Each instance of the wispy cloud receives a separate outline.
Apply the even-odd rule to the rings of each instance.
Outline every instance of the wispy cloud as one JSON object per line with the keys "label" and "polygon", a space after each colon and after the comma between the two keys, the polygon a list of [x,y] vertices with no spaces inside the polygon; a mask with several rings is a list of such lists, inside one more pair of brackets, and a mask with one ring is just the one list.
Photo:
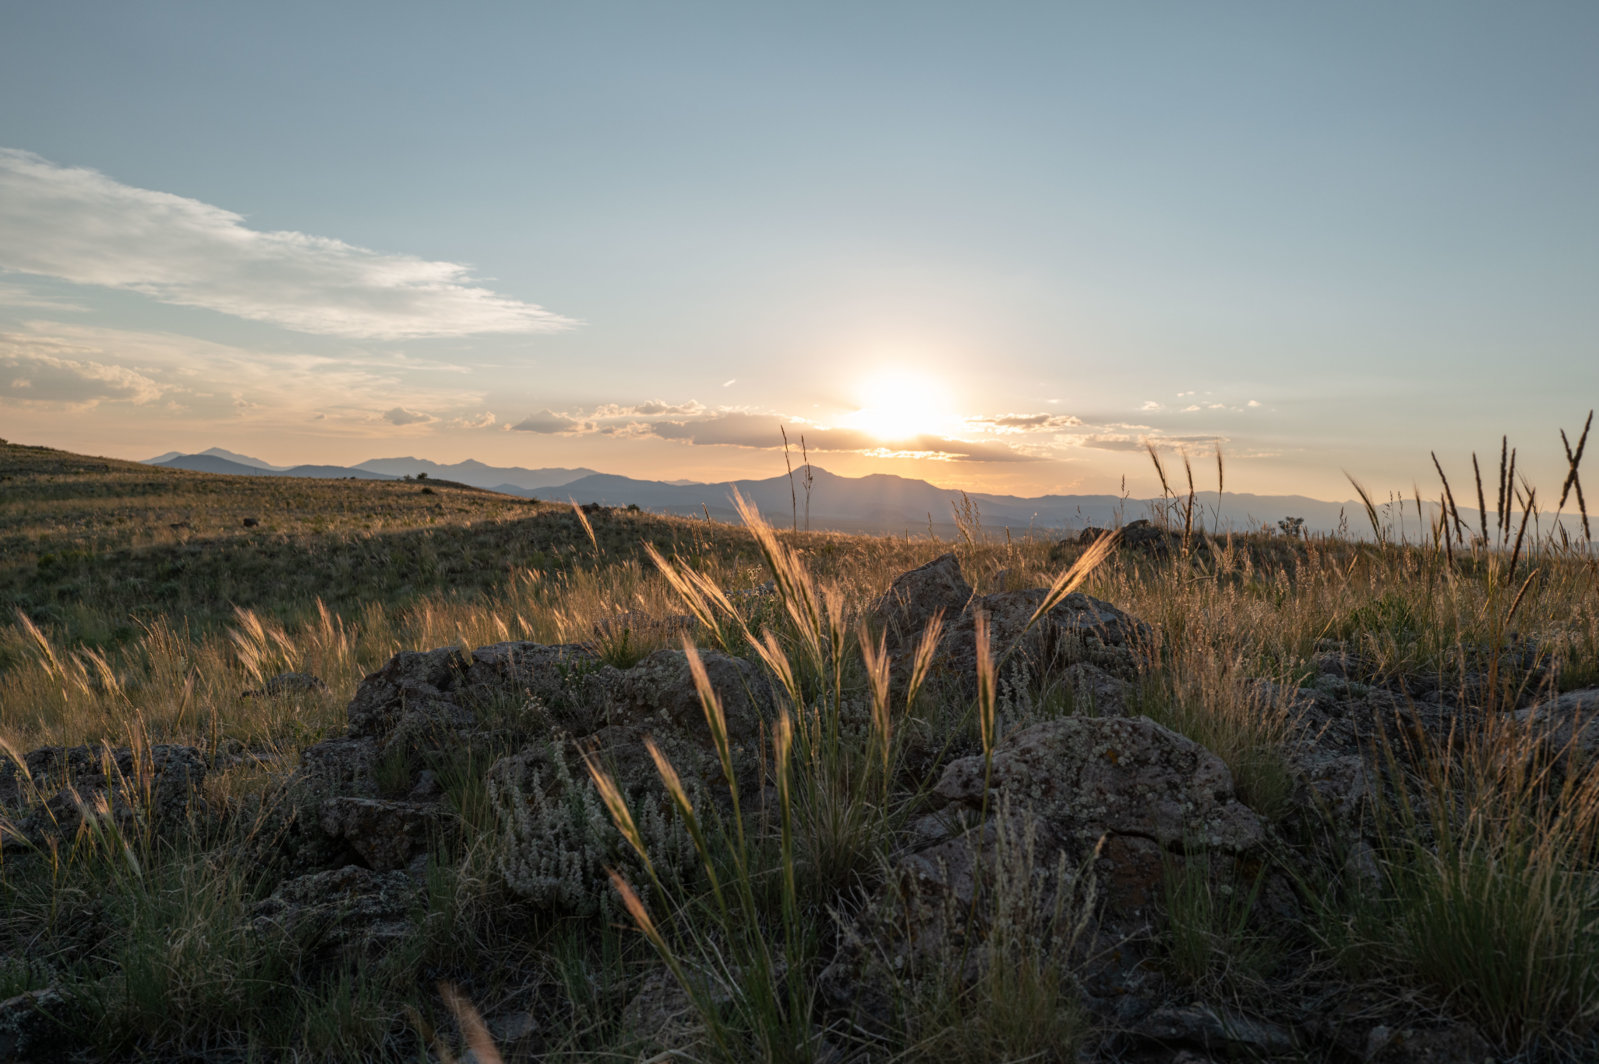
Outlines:
{"label": "wispy cloud", "polygon": [[333,239],[296,232],[252,230],[241,215],[194,199],[125,185],[92,169],[60,166],[29,152],[0,148],[0,269],[137,292],[167,303],[203,308],[318,335],[392,340],[491,333],[547,332],[568,328],[577,323],[532,304],[496,293],[475,280],[465,265],[370,250]]}
{"label": "wispy cloud", "polygon": [[37,293],[23,286],[9,283],[0,283],[0,307],[17,308],[58,312],[81,312],[88,309],[80,305]]}
{"label": "wispy cloud", "polygon": [[1074,415],[1034,414],[1007,414],[992,416],[967,418],[966,423],[975,427],[1001,433],[1037,432],[1042,431],[1051,432],[1082,425],[1083,421]]}
{"label": "wispy cloud", "polygon": [[589,411],[558,412],[543,409],[510,426],[511,430],[570,436],[603,436],[659,439],[697,446],[715,446],[767,450],[782,449],[784,428],[795,444],[802,436],[810,452],[854,452],[878,456],[909,457],[961,462],[1025,462],[1037,460],[1037,456],[997,442],[967,440],[931,434],[895,441],[890,450],[879,437],[858,429],[828,426],[805,419],[729,407],[711,408],[696,401],[669,403],[657,400],[638,404],[602,404]]}
{"label": "wispy cloud", "polygon": [[1228,443],[1228,437],[1217,435],[1190,435],[1168,436],[1145,433],[1136,435],[1123,432],[1092,432],[1070,438],[1073,445],[1098,450],[1134,452],[1144,451],[1150,443],[1161,449],[1173,448],[1198,450]]}

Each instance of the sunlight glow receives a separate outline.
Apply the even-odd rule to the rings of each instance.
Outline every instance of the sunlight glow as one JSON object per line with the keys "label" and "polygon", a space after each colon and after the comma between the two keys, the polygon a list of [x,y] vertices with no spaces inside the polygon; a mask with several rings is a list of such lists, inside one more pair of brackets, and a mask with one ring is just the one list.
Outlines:
{"label": "sunlight glow", "polygon": [[857,390],[861,407],[847,418],[847,423],[886,442],[902,441],[943,431],[951,419],[949,396],[946,390],[936,382],[918,373],[901,370],[885,370],[866,378]]}

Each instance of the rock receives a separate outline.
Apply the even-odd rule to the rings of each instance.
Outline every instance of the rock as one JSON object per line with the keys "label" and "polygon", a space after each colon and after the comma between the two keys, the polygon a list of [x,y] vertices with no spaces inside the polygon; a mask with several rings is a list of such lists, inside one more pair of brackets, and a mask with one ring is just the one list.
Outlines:
{"label": "rock", "polygon": [[589,647],[576,644],[548,645],[526,642],[506,642],[479,648],[472,655],[461,694],[479,700],[514,698],[521,703],[526,713],[546,729],[574,736],[585,736],[609,723],[610,696],[621,671],[603,663]]}
{"label": "rock", "polygon": [[1426,1026],[1395,1028],[1384,1026],[1373,1028],[1367,1038],[1365,1059],[1373,1064],[1488,1064],[1497,1058],[1494,1049],[1477,1030],[1464,1022],[1443,1019]]}
{"label": "rock", "polygon": [[1130,694],[1130,685],[1127,681],[1087,662],[1077,662],[1067,667],[1061,679],[1073,693],[1073,714],[1103,717],[1127,716],[1127,700]]}
{"label": "rock", "polygon": [[1516,713],[1515,718],[1552,756],[1564,759],[1571,753],[1579,753],[1585,760],[1599,756],[1599,687],[1568,692]]}
{"label": "rock", "polygon": [[316,794],[336,794],[373,797],[379,793],[374,771],[379,754],[377,743],[368,738],[337,737],[314,744],[302,751],[299,779]]}
{"label": "rock", "polygon": [[403,871],[378,872],[351,864],[341,868],[299,876],[283,882],[273,894],[256,905],[251,913],[251,926],[257,934],[282,934],[312,952],[311,960],[320,966],[376,960],[411,935],[416,927],[413,917],[421,888]]}
{"label": "rock", "polygon": [[[668,725],[692,733],[708,744],[711,738],[704,710],[684,651],[660,649],[620,676],[613,696],[630,722]],[[712,650],[701,650],[700,657],[712,687],[720,698],[730,740],[738,745],[757,741],[763,721],[771,719],[775,697],[765,673],[751,662]]]}
{"label": "rock", "polygon": [[[668,969],[662,967],[651,973],[623,1008],[623,1024],[626,1029],[644,1034],[651,1048],[661,1051],[657,1055],[663,1059],[686,1055],[707,1037],[704,1023],[691,998]],[[711,994],[718,1006],[730,1003],[732,998],[723,988],[717,987]]]}
{"label": "rock", "polygon": [[377,739],[380,743],[390,739],[405,718],[453,724],[463,721],[463,711],[449,696],[471,664],[458,647],[447,647],[426,652],[405,651],[396,655],[381,668],[363,679],[347,709],[350,737]]}
{"label": "rock", "polygon": [[[1177,853],[1193,847],[1237,853],[1259,846],[1265,837],[1262,819],[1234,797],[1232,776],[1221,759],[1201,746],[1147,718],[1068,718],[1038,724],[1000,741],[992,756],[990,805],[1002,795],[1033,812],[1057,834],[1092,843],[1105,833],[1143,838]],[[950,763],[934,792],[947,801],[975,808],[983,804],[984,760],[979,755]]]}
{"label": "rock", "polygon": [[1134,1034],[1138,1040],[1154,1042],[1167,1047],[1185,1046],[1232,1056],[1254,1058],[1291,1053],[1297,1048],[1292,1033],[1283,1027],[1228,1010],[1219,1011],[1203,1003],[1185,1006],[1159,1008],[1144,1016]]}
{"label": "rock", "polygon": [[942,615],[947,622],[962,614],[973,595],[973,589],[965,579],[955,554],[947,553],[896,578],[889,590],[868,609],[868,616],[876,623],[886,629],[895,645],[907,640],[916,640],[934,616]]}
{"label": "rock", "polygon": [[300,672],[284,672],[269,678],[260,689],[241,691],[241,698],[270,697],[281,697],[295,694],[314,693],[323,693],[328,691],[328,685],[318,677],[312,674]]}
{"label": "rock", "polygon": [[442,822],[437,803],[387,800],[363,797],[334,797],[324,801],[320,807],[321,827],[328,836],[346,841],[370,868],[381,872],[404,868],[437,838]]}
{"label": "rock", "polygon": [[1289,748],[1288,761],[1295,780],[1295,803],[1302,808],[1317,813],[1344,837],[1352,838],[1360,836],[1368,803],[1374,792],[1371,774],[1365,759],[1357,754],[1339,754],[1321,750],[1313,745],[1307,744]]}
{"label": "rock", "polygon": [[983,596],[975,601],[964,617],[950,628],[951,664],[958,668],[964,667],[967,655],[963,650],[975,644],[974,613],[980,609],[988,618],[991,646],[997,658],[1013,648],[1043,673],[1083,660],[1114,676],[1127,680],[1138,676],[1153,638],[1148,626],[1109,603],[1078,592],[1068,595],[1029,629],[1027,625],[1048,594],[1045,588]]}
{"label": "rock", "polygon": [[[961,945],[986,933],[990,912],[1012,921],[995,907],[1006,893],[1027,892],[1033,920],[1056,910],[1083,922],[1069,937],[1078,956],[1061,958],[1092,993],[1107,1002],[1123,1003],[1143,979],[1139,972],[1168,871],[1185,862],[1199,861],[1202,874],[1230,878],[1241,860],[1258,858],[1267,836],[1264,821],[1234,797],[1232,777],[1218,756],[1147,718],[1090,718],[1073,716],[1031,726],[998,742],[987,769],[981,755],[950,762],[932,795],[946,803],[939,815],[913,823],[891,881],[867,903],[857,924],[844,930],[844,947],[820,984],[827,998],[867,1027],[882,1024],[894,982],[954,954],[980,966],[986,951]],[[1056,925],[1025,928],[1028,936],[1061,934]]]}
{"label": "rock", "polygon": [[[869,617],[884,630],[897,684],[905,679],[911,655],[931,617],[944,616],[945,632],[934,658],[932,678],[950,690],[954,698],[970,697],[976,689],[975,617],[979,612],[987,618],[991,652],[1008,666],[1023,664],[1038,678],[1079,663],[1091,665],[1113,680],[1130,680],[1140,673],[1153,640],[1149,627],[1114,606],[1081,593],[1070,594],[1030,627],[1029,623],[1049,593],[1043,588],[974,596],[954,554],[947,554],[898,578],[889,591],[870,608]],[[1100,697],[1117,713],[1125,695],[1094,674],[1081,674],[1073,683],[1085,682],[1096,703]]]}
{"label": "rock", "polygon": [[60,991],[52,987],[24,992],[0,1002],[0,1061],[19,1062],[64,1059],[79,1033],[73,1022],[75,1010]]}
{"label": "rock", "polygon": [[[1146,519],[1137,519],[1121,527],[1118,548],[1155,557],[1166,557],[1182,548],[1183,536],[1180,530],[1169,530]],[[1080,531],[1074,543],[1079,546],[1088,546],[1109,535],[1115,534],[1112,530],[1091,526]],[[1209,550],[1209,537],[1202,533],[1196,533],[1189,538],[1190,550]],[[1061,548],[1066,546],[1072,541],[1062,541]]]}
{"label": "rock", "polygon": [[121,832],[168,831],[186,823],[191,814],[205,807],[200,791],[208,766],[196,747],[158,744],[140,749],[81,746],[40,748],[25,754],[21,766],[9,760],[0,765],[0,810],[11,810],[13,829],[0,843],[6,847],[42,845],[47,837],[69,840],[76,836],[86,812],[108,814]]}

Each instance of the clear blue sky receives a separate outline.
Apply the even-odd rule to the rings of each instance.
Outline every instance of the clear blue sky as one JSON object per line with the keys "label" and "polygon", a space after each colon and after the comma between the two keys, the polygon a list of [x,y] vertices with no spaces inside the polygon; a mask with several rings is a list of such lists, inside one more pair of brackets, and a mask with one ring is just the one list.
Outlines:
{"label": "clear blue sky", "polygon": [[840,473],[896,472],[957,486],[1031,493],[1148,488],[1143,439],[1208,457],[1220,440],[1232,489],[1347,497],[1346,468],[1379,490],[1431,484],[1430,448],[1457,470],[1508,432],[1543,484],[1563,470],[1557,428],[1576,429],[1599,394],[1599,5],[1588,3],[607,4],[46,4],[0,1],[0,436],[128,458],[219,445],[281,463],[400,455],[703,479],[781,472],[780,424],[821,449],[812,459]]}

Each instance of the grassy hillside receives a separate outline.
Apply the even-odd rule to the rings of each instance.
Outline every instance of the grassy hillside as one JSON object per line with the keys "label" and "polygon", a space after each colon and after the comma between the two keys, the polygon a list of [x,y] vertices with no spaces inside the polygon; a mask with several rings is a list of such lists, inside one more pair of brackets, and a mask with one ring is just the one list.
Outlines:
{"label": "grassy hillside", "polygon": [[[527,501],[438,483],[223,478],[0,445],[0,841],[0,1002],[0,1040],[43,1029],[87,1059],[356,1060],[474,1059],[900,1061],[1592,1059],[1599,1046],[1599,777],[1576,729],[1557,742],[1517,712],[1599,684],[1599,564],[1585,548],[1530,537],[1512,552],[1438,537],[1421,544],[1156,530],[1141,546],[985,539],[975,521],[953,542],[800,533]],[[900,575],[942,555],[944,613],[897,614],[878,600]],[[1143,796],[1100,835],[1086,784]],[[516,650],[545,665],[502,667],[507,640],[576,647]],[[705,662],[700,675],[675,648],[688,631]],[[89,746],[81,756],[29,753],[51,744]],[[199,790],[168,789],[181,762]],[[1150,795],[1213,781],[1165,805]],[[394,657],[453,645],[468,654]]]}

